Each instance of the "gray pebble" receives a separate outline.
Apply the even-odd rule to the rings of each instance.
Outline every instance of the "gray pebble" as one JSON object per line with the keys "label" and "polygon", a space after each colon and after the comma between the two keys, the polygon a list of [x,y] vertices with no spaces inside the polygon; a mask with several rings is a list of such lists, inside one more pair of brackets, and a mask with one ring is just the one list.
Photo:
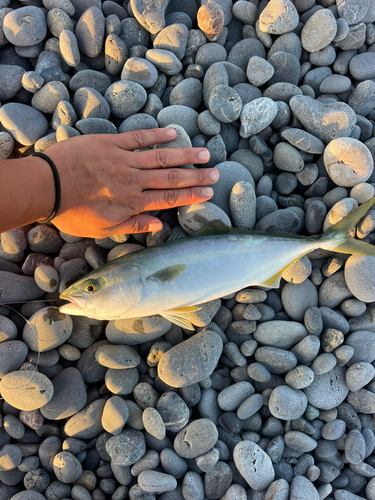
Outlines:
{"label": "gray pebble", "polygon": [[82,471],[82,467],[78,459],[71,453],[66,451],[63,451],[55,455],[53,459],[53,470],[58,480],[64,483],[72,483],[81,476]]}
{"label": "gray pebble", "polygon": [[127,466],[132,465],[142,458],[146,451],[146,446],[144,437],[142,433],[136,430],[130,429],[126,429],[118,435],[111,437],[106,443],[106,449],[111,458],[112,462],[116,465],[123,466]]}
{"label": "gray pebble", "polygon": [[49,379],[43,374],[33,371],[25,370],[27,371],[17,371],[11,372],[4,376],[0,383],[0,388],[2,396],[6,402],[19,409],[24,410],[33,410],[38,409],[43,406],[52,398],[53,392],[53,386]]}
{"label": "gray pebble", "polygon": [[168,448],[162,450],[160,454],[160,461],[163,468],[166,473],[171,475],[177,479],[183,478],[188,470],[188,466],[185,460],[178,455],[173,449]]}
{"label": "gray pebble", "polygon": [[23,332],[23,339],[29,348],[37,352],[43,352],[54,348],[65,342],[70,336],[72,332],[73,326],[72,320],[69,316],[59,312],[58,308],[54,307],[45,307],[36,312],[25,326]]}
{"label": "gray pebble", "polygon": [[[18,103],[5,103],[0,110],[0,121],[2,125],[13,137],[17,141],[26,146],[33,145],[39,139],[44,136],[47,131],[47,121],[43,114],[33,107]],[[34,125],[31,127],[27,126],[30,122]]]}
{"label": "gray pebble", "polygon": [[280,135],[295,147],[301,150],[309,153],[318,154],[322,154],[324,150],[324,144],[317,138],[313,135],[303,130],[299,129],[292,128],[288,128],[283,130]]}
{"label": "gray pebble", "polygon": [[101,118],[88,118],[77,121],[76,127],[82,135],[99,134],[116,134],[117,130],[114,124],[108,120]]}
{"label": "gray pebble", "polygon": [[350,361],[350,365],[358,362],[365,362],[372,363],[375,359],[375,333],[368,331],[364,331],[360,330],[352,333],[346,338],[345,343],[346,345],[351,347],[354,349],[354,353]]}
{"label": "gray pebble", "polygon": [[167,430],[174,432],[178,432],[187,425],[189,418],[189,411],[186,404],[176,392],[166,392],[160,396],[156,404],[156,408],[162,417],[164,423]]}
{"label": "gray pebble", "polygon": [[233,451],[233,458],[236,466],[241,474],[252,489],[256,491],[261,491],[269,487],[274,479],[275,475],[271,460],[267,454],[256,444],[250,441],[242,441],[236,445]]}
{"label": "gray pebble", "polygon": [[[220,356],[222,349],[222,341],[219,335],[215,332],[207,330],[205,332],[199,333],[169,350],[161,359],[158,365],[158,375],[164,382],[173,387],[182,387],[190,385],[203,380],[212,373]],[[202,360],[196,355],[200,353],[202,356]],[[191,369],[194,365],[194,370]]]}
{"label": "gray pebble", "polygon": [[199,473],[192,471],[188,471],[185,475],[182,482],[182,486],[183,498],[186,500],[204,500],[204,489],[203,480]]}
{"label": "gray pebble", "polygon": [[289,349],[296,344],[306,336],[307,336],[307,331],[304,326],[299,323],[290,321],[277,320],[275,321],[270,321],[259,324],[255,333],[254,334],[254,339],[261,344],[276,347],[283,349]]}
{"label": "gray pebble", "polygon": [[162,49],[172,51],[180,61],[184,56],[188,40],[188,37],[190,32],[185,25],[180,23],[176,23],[166,27],[158,33],[153,43],[153,47],[156,49]]}
{"label": "gray pebble", "polygon": [[210,95],[209,102],[209,108],[212,114],[222,123],[230,123],[236,120],[240,116],[242,107],[242,102],[240,97],[234,89],[226,85],[219,85],[214,88]]}
{"label": "gray pebble", "polygon": [[264,97],[262,98],[256,99],[244,105],[241,112],[241,124],[240,137],[248,138],[266,128],[274,119],[277,113],[277,106],[271,99]]}
{"label": "gray pebble", "polygon": [[74,96],[74,107],[80,119],[93,118],[99,118],[108,119],[110,114],[110,110],[109,106],[107,102],[101,94],[94,89],[87,87],[83,87],[77,91]]}
{"label": "gray pebble", "polygon": [[303,415],[306,409],[307,403],[307,399],[305,395],[302,391],[291,388],[287,386],[281,385],[273,389],[269,402],[269,409],[273,416],[282,420],[296,419]]}
{"label": "gray pebble", "polygon": [[82,87],[89,87],[97,90],[102,96],[111,85],[111,80],[109,76],[101,72],[95,70],[89,69],[84,69],[79,71],[73,76],[69,82],[69,87],[72,92],[76,92],[78,90]]}
{"label": "gray pebble", "polygon": [[139,374],[137,368],[127,368],[123,369],[108,369],[105,378],[105,382],[107,387],[112,393],[120,395],[126,395],[132,393],[139,380]]}
{"label": "gray pebble", "polygon": [[177,74],[182,70],[182,65],[174,53],[168,50],[160,49],[151,49],[146,52],[146,59],[152,63],[157,68],[168,76],[172,76]]}
{"label": "gray pebble", "polygon": [[102,345],[96,350],[95,355],[96,360],[103,366],[114,369],[131,368],[138,366],[140,362],[140,357],[138,353],[133,348],[129,346],[117,345],[110,344],[108,345]]}
{"label": "gray pebble", "polygon": [[346,397],[349,391],[345,383],[345,369],[339,367],[335,367],[329,372],[322,375],[316,375],[313,383],[304,390],[309,403],[319,409],[328,410],[338,406]]}
{"label": "gray pebble", "polygon": [[354,465],[358,465],[362,463],[365,457],[365,451],[366,447],[365,445],[365,441],[361,432],[356,429],[352,429],[348,434],[345,440],[345,458],[349,463]]}
{"label": "gray pebble", "polygon": [[[182,105],[190,107],[194,109],[198,108],[202,100],[203,92],[202,87],[202,83],[196,78],[185,78],[173,88],[169,100],[171,105]],[[207,113],[209,112],[207,109]]]}
{"label": "gray pebble", "polygon": [[175,489],[177,485],[177,482],[175,478],[169,474],[166,474],[159,472],[151,470],[147,470],[141,472],[138,477],[138,483],[143,491],[151,492],[155,492],[162,493],[166,491],[170,491]]}
{"label": "gray pebble", "polygon": [[64,427],[64,431],[67,436],[82,439],[91,439],[92,437],[96,437],[104,431],[101,422],[101,418],[106,400],[99,400],[94,401],[86,406],[85,408],[69,418]]}
{"label": "gray pebble", "polygon": [[351,365],[346,372],[346,384],[350,391],[355,392],[367,385],[373,378],[375,373],[375,370],[372,364],[363,361]]}
{"label": "gray pebble", "polygon": [[14,10],[10,12],[4,17],[3,26],[3,32],[8,41],[17,46],[25,46],[36,45],[44,39],[47,33],[47,27],[45,15],[38,7],[32,6],[26,6]]}
{"label": "gray pebble", "polygon": [[211,449],[217,441],[218,433],[216,426],[208,419],[197,419],[189,424],[181,431],[176,436],[174,442],[174,449],[178,455],[184,458],[195,458],[205,453]]}
{"label": "gray pebble", "polygon": [[303,476],[297,476],[292,479],[290,490],[290,500],[297,500],[302,496],[309,500],[319,500],[320,498],[319,494],[313,483]]}
{"label": "gray pebble", "polygon": [[130,57],[126,62],[122,70],[121,75],[121,80],[129,80],[137,83],[145,88],[150,88],[156,83],[158,76],[157,70],[153,64],[147,60],[136,57]]}
{"label": "gray pebble", "polygon": [[80,51],[89,57],[93,58],[99,55],[102,49],[104,43],[105,27],[105,19],[101,9],[95,6],[87,8],[78,21],[76,26],[75,33]]}
{"label": "gray pebble", "polygon": [[291,387],[295,389],[303,389],[311,384],[314,379],[314,371],[308,367],[303,365],[299,365],[294,368],[287,373],[285,377],[285,382]]}
{"label": "gray pebble", "polygon": [[323,9],[315,12],[306,23],[301,32],[301,40],[303,48],[309,52],[315,52],[328,46],[336,35],[337,30],[337,26],[335,18],[329,9]]}
{"label": "gray pebble", "polygon": [[269,62],[262,58],[254,56],[249,59],[248,65],[246,70],[246,74],[248,79],[251,84],[257,87],[261,86],[271,79],[274,73],[274,68]]}
{"label": "gray pebble", "polygon": [[108,102],[110,107],[111,113],[118,118],[124,119],[134,114],[142,108],[146,102],[147,96],[145,89],[137,83],[129,81],[118,81],[111,85],[106,91],[104,96]]}

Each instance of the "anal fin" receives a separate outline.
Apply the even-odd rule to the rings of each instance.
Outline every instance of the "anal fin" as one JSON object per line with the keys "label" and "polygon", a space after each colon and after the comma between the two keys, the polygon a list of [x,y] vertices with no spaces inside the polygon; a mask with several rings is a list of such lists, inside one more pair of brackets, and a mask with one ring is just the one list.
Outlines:
{"label": "anal fin", "polygon": [[195,329],[187,315],[192,312],[194,312],[200,309],[201,307],[191,306],[184,307],[173,309],[161,312],[160,315],[175,324],[183,328],[190,330],[195,330]]}

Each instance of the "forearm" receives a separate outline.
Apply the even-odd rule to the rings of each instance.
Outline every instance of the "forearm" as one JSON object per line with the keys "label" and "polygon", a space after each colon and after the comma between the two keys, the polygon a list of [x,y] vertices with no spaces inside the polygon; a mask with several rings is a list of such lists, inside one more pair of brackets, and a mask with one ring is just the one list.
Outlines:
{"label": "forearm", "polygon": [[6,160],[0,161],[0,233],[38,220],[42,220],[48,217],[51,213],[54,207],[55,195],[54,178],[50,167],[46,161],[41,158],[35,157],[27,157],[18,159]]}

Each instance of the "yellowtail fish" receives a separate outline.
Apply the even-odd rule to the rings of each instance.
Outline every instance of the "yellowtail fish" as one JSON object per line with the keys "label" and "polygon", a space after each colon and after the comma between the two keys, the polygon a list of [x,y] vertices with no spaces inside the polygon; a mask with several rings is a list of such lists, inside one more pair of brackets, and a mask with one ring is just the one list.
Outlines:
{"label": "yellowtail fish", "polygon": [[194,235],[170,241],[158,246],[143,249],[119,258],[94,270],[65,290],[59,297],[72,302],[60,307],[61,312],[73,315],[83,315],[94,319],[108,320],[145,317],[158,314],[186,329],[194,329],[187,314],[198,309],[196,305],[219,298],[252,285],[273,288],[279,287],[282,272],[301,257],[318,248],[344,253],[375,256],[375,246],[353,238],[349,235],[350,231],[366,213],[375,201],[375,197],[349,213],[346,217],[323,233],[318,239],[291,234],[250,232],[228,227],[219,222],[212,223]]}

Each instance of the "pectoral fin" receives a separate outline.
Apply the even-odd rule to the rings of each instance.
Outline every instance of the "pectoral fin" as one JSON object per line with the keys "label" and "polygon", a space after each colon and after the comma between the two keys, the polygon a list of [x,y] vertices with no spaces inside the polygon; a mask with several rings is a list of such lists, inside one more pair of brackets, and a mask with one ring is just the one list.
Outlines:
{"label": "pectoral fin", "polygon": [[190,330],[195,330],[195,329],[188,317],[188,313],[194,312],[200,309],[199,307],[191,306],[179,308],[165,311],[159,314],[168,320],[174,323],[183,328]]}
{"label": "pectoral fin", "polygon": [[282,269],[282,270],[261,283],[259,283],[259,287],[260,286],[271,288],[279,288],[280,284],[280,281],[282,277],[282,273],[284,272],[286,268]]}
{"label": "pectoral fin", "polygon": [[164,282],[170,281],[176,278],[186,269],[186,265],[180,264],[182,265],[177,265],[168,267],[161,270],[148,277],[147,279],[154,279],[158,280],[163,283]]}

